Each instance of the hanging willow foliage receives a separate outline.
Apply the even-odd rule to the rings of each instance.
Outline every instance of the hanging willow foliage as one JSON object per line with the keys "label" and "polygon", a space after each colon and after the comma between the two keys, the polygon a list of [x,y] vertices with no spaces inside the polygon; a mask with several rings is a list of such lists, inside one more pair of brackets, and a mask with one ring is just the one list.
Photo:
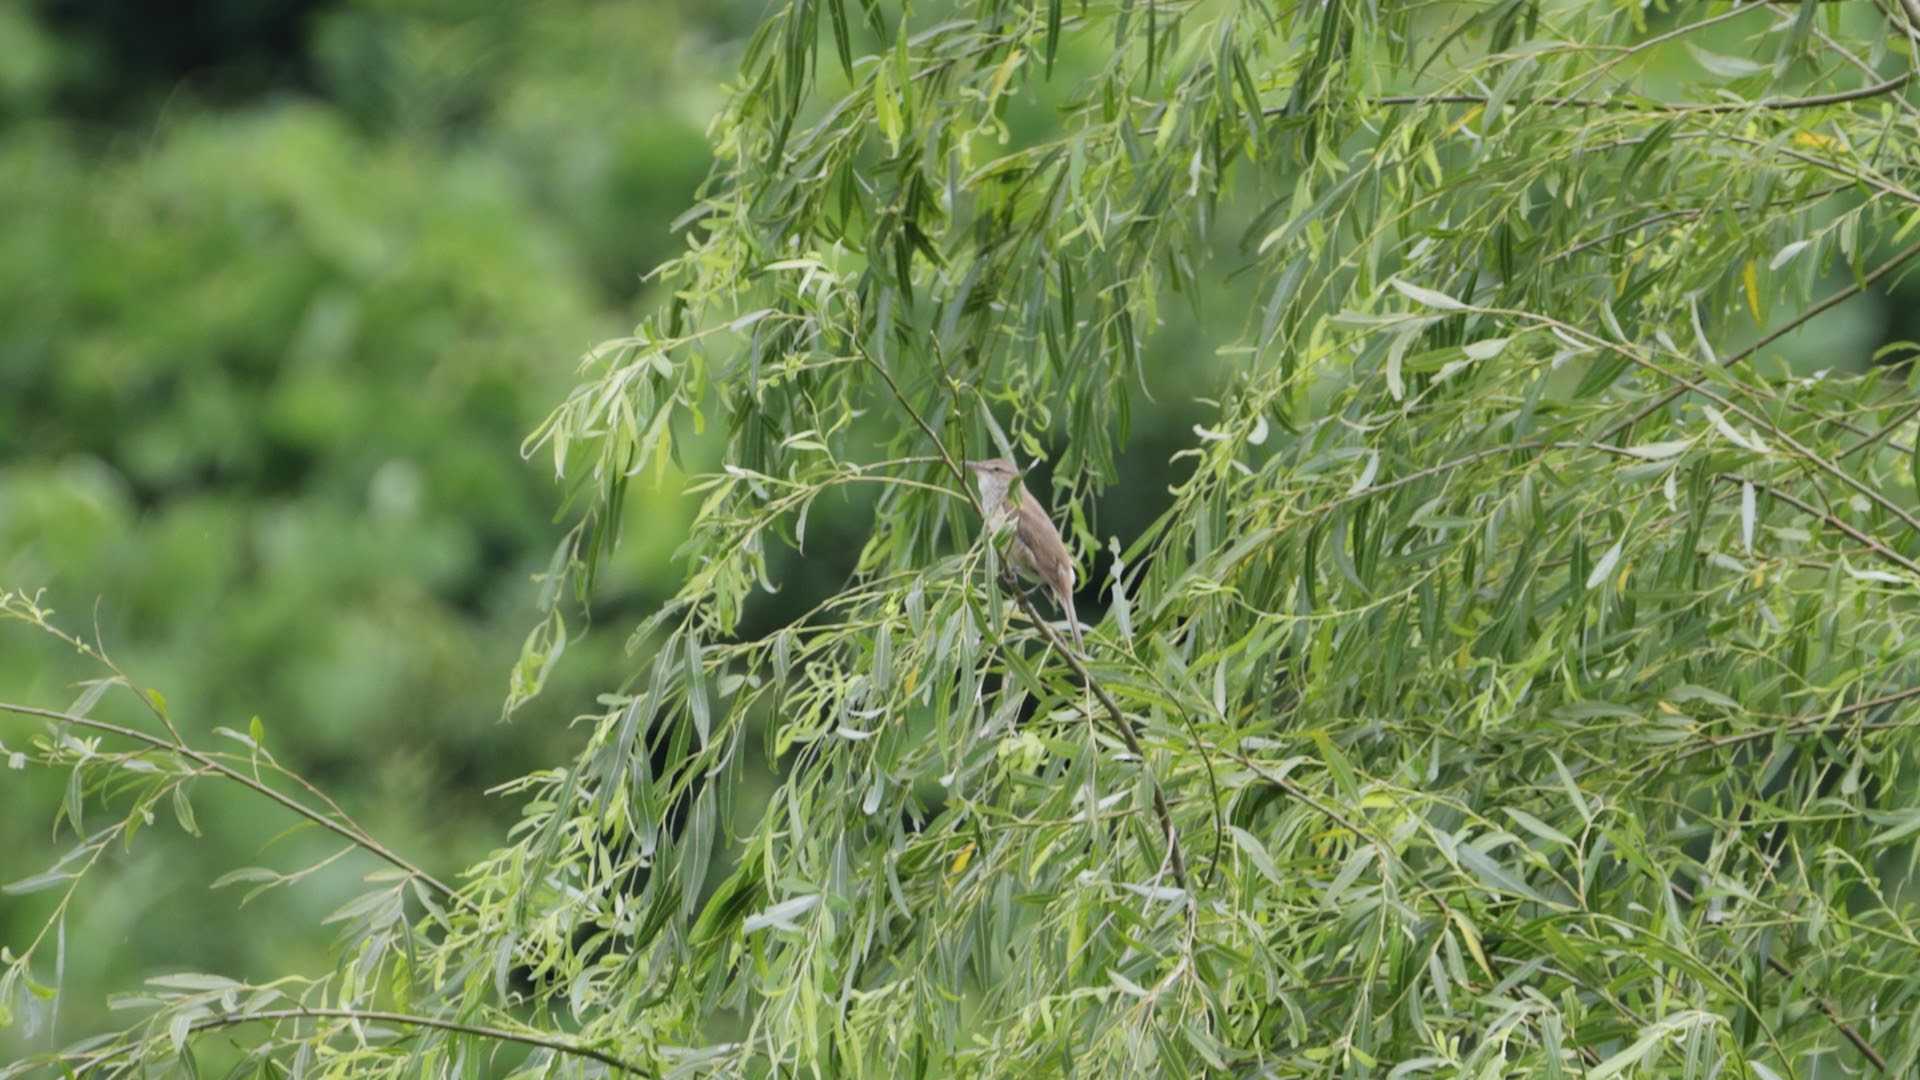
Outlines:
{"label": "hanging willow foliage", "polygon": [[[575,491],[577,510],[507,706],[526,701],[566,644],[568,597],[589,595],[630,481],[646,482],[696,431],[719,445],[674,598],[631,633],[644,666],[595,719],[577,758],[511,786],[525,823],[446,895],[403,859],[357,909],[339,972],[266,990],[221,982],[158,986],[145,1024],[65,1058],[121,1072],[183,1052],[203,1030],[256,1022],[252,1054],[294,1073],[453,1075],[506,1045],[532,1046],[528,1074],[822,1075],[1720,1076],[1911,1075],[1920,1059],[1920,918],[1909,882],[1920,818],[1913,780],[1920,532],[1913,389],[1904,348],[1793,372],[1773,346],[1818,313],[1896,282],[1920,248],[1913,20],[1900,3],[1600,4],[990,0],[899,9],[876,0],[790,0],[758,28],[711,136],[717,163],[660,278],[671,303],[585,360],[579,387],[527,442]],[[1171,506],[1143,535],[1116,539],[1083,663],[1000,577],[957,462],[1058,446],[1053,501],[1088,567],[1104,542],[1064,508],[1110,485],[1146,386],[1212,394],[1218,414],[1195,432]],[[852,485],[879,493],[856,576],[803,620],[744,640],[741,613],[769,580],[769,544],[802,544],[812,502]],[[1147,359],[1164,308],[1227,289],[1251,289],[1240,319],[1205,326],[1218,362],[1176,371]],[[755,741],[781,773],[764,809],[735,797]],[[46,756],[108,769],[53,740]]]}

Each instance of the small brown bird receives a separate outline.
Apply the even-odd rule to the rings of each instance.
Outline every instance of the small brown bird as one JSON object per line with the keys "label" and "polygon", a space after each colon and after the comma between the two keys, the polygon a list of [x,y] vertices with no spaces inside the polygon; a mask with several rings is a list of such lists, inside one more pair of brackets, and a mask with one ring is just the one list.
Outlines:
{"label": "small brown bird", "polygon": [[1011,518],[1015,531],[1007,551],[1008,562],[1023,576],[1047,587],[1065,614],[1078,651],[1085,652],[1073,601],[1075,577],[1072,561],[1064,542],[1042,506],[1022,484],[1020,470],[1009,459],[998,458],[965,463],[976,476],[988,534],[997,533]]}

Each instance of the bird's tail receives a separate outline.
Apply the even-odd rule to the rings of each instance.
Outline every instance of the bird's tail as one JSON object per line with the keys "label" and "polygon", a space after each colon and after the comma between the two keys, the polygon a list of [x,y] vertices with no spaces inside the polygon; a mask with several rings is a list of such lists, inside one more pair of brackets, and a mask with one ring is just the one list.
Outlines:
{"label": "bird's tail", "polygon": [[1076,651],[1081,654],[1085,654],[1084,642],[1073,600],[1070,585],[1067,590],[1062,591],[1062,606],[1066,615],[1070,632],[1074,640]]}

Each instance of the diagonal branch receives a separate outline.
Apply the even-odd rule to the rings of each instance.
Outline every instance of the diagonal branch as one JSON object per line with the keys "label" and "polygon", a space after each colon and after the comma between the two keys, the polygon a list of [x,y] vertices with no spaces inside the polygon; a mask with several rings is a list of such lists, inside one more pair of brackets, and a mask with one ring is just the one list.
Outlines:
{"label": "diagonal branch", "polygon": [[[1731,414],[1737,415],[1770,432],[1784,443],[1801,460],[1828,474],[1901,521],[1916,532],[1920,532],[1920,518],[1889,499],[1876,488],[1858,479],[1801,442],[1777,424],[1737,403],[1715,390],[1687,376],[1664,368],[1643,356],[1634,348],[1582,330],[1554,317],[1519,309],[1470,307],[1474,311],[1533,322],[1552,328],[1567,340],[1584,339],[1596,347],[1616,354],[1637,366],[1675,382],[1679,385],[1660,400],[1670,400],[1688,390],[1709,399]],[[1919,242],[1911,250],[1920,251]]]}
{"label": "diagonal branch", "polygon": [[[1678,759],[1690,758],[1706,752],[1763,740],[1786,734],[1808,734],[1838,730],[1842,719],[1920,698],[1920,687],[1910,687],[1904,690],[1887,694],[1829,711],[1810,712],[1796,717],[1783,717],[1790,722],[1781,726],[1719,736],[1707,736],[1680,750],[1674,757]],[[1856,731],[1884,730],[1911,725],[1911,721],[1899,722],[1882,718],[1847,726]]]}
{"label": "diagonal branch", "polygon": [[[590,1058],[621,1072],[644,1076],[649,1074],[642,1066],[608,1052],[541,1034],[445,1020],[434,1017],[385,1011],[301,1007],[237,1013],[197,1020],[187,1027],[193,1034],[248,1023],[308,1019],[336,1019],[357,1022],[388,1023],[412,1027],[427,1028],[545,1049],[573,1056]],[[58,1060],[69,1061],[78,1059],[76,1074],[83,1075],[111,1061],[139,1050],[142,1044],[135,1043],[105,1050],[89,1055],[64,1055]]]}
{"label": "diagonal branch", "polygon": [[[1902,249],[1847,287],[1832,294],[1742,350],[1721,361],[1722,368],[1730,368],[1750,359],[1767,346],[1806,324],[1826,311],[1864,292],[1878,281],[1920,254],[1920,240]],[[1648,416],[1674,401],[1687,391],[1683,384],[1656,398],[1603,436],[1606,441],[1618,441],[1622,435]]]}
{"label": "diagonal branch", "polygon": [[1897,0],[1897,8],[1891,11],[1883,0],[1875,0],[1875,5],[1889,21],[1896,32],[1913,41],[1920,42],[1920,23],[1920,0]]}
{"label": "diagonal branch", "polygon": [[[1900,426],[1920,413],[1920,402],[1916,402],[1892,420],[1887,422],[1877,430],[1863,437],[1835,457],[1836,462],[1843,461],[1854,454],[1867,449],[1877,442],[1887,438]],[[1895,441],[1890,444],[1903,454],[1912,454],[1912,449]]]}
{"label": "diagonal branch", "polygon": [[[1713,212],[1714,208],[1705,206],[1695,206],[1659,212],[1608,231],[1598,236],[1575,244],[1548,257],[1546,262],[1555,262],[1626,235],[1676,218],[1693,219]],[[1728,209],[1734,213],[1812,202],[1849,190],[1853,184],[1841,182],[1796,196],[1771,200],[1762,204],[1732,204]]]}
{"label": "diagonal branch", "polygon": [[[1823,996],[1817,999],[1817,1005],[1821,1012],[1843,1037],[1874,1065],[1879,1072],[1886,1073],[1889,1067],[1885,1059],[1859,1032],[1853,1025],[1843,1019],[1831,999]],[[1791,981],[1797,973],[1770,954],[1767,959],[1768,967],[1781,977]]]}
{"label": "diagonal branch", "polygon": [[[1732,473],[1718,473],[1713,477],[1717,481],[1735,486],[1750,485],[1758,492],[1763,492],[1828,525],[1865,547],[1877,557],[1920,577],[1920,563],[1903,555],[1872,536],[1826,510],[1817,507],[1777,486]],[[1560,442],[1553,444],[1556,448],[1574,450],[1590,448],[1614,455],[1633,456],[1630,450],[1622,447],[1599,443]]]}
{"label": "diagonal branch", "polygon": [[1871,536],[1832,514],[1812,505],[1780,488],[1729,474],[1720,474],[1715,478],[1724,482],[1751,484],[1757,491],[1763,491],[1834,528],[1873,551],[1875,555],[1920,577],[1920,563],[1901,554]]}
{"label": "diagonal branch", "polygon": [[0,702],[0,711],[46,719],[121,737],[169,752],[205,770],[218,774],[267,798],[337,835],[419,880],[450,901],[470,909],[474,904],[449,886],[360,829],[341,823],[206,753],[180,742],[176,742],[126,726],[66,712],[10,702]]}
{"label": "diagonal branch", "polygon": [[[1815,1001],[1819,1010],[1850,1044],[1871,1062],[1880,1073],[1888,1072],[1888,1065],[1884,1057],[1849,1023],[1841,1018],[1836,1007],[1830,999],[1821,996]],[[1797,977],[1797,972],[1769,953],[1765,960],[1767,967],[1777,975],[1790,982]],[[1696,902],[1693,894],[1679,883],[1669,880],[1666,885],[1686,903]]]}

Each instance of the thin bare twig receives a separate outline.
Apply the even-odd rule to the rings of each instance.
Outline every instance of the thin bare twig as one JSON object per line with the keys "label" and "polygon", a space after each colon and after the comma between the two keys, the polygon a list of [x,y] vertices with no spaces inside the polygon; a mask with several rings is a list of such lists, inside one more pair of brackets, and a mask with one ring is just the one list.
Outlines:
{"label": "thin bare twig", "polygon": [[[1712,207],[1687,207],[1656,213],[1627,225],[1616,228],[1591,239],[1573,245],[1548,257],[1546,261],[1553,262],[1569,257],[1622,236],[1677,218],[1696,218],[1713,211]],[[1794,197],[1773,200],[1758,208],[1753,204],[1735,204],[1728,208],[1736,213],[1797,203],[1811,202],[1851,189],[1850,183],[1839,183]]]}
{"label": "thin bare twig", "polygon": [[[1849,49],[1830,35],[1816,20],[1811,26],[1812,33],[1822,41],[1829,49],[1870,78],[1878,78],[1879,74],[1870,64],[1857,56]],[[1910,116],[1920,115],[1920,108],[1903,95],[1894,95],[1893,100],[1902,110]]]}
{"label": "thin bare twig", "polygon": [[[1842,719],[1886,706],[1900,704],[1920,696],[1920,686],[1839,708],[1830,715],[1824,712],[1805,714],[1780,727],[1720,736],[1707,736],[1678,752],[1676,759],[1688,758],[1710,751],[1771,738],[1783,734],[1811,734],[1836,728]],[[1854,726],[1855,730],[1883,730],[1901,725],[1886,721],[1871,721]]]}
{"label": "thin bare twig", "polygon": [[[1835,462],[1842,461],[1856,453],[1866,449],[1882,439],[1887,437],[1898,427],[1916,415],[1920,415],[1920,402],[1916,402],[1912,406],[1871,434],[1865,436],[1836,456]],[[1904,453],[1911,453],[1911,449],[1894,442],[1892,446]]]}
{"label": "thin bare twig", "polygon": [[[1882,1055],[1848,1022],[1841,1018],[1834,1003],[1828,997],[1822,996],[1816,1000],[1820,1010],[1843,1037],[1874,1065],[1880,1073],[1888,1072],[1888,1064]],[[1782,977],[1791,980],[1796,973],[1770,954],[1767,959],[1768,966]]]}
{"label": "thin bare twig", "polygon": [[1716,478],[1726,482],[1751,484],[1759,491],[1764,491],[1803,512],[1819,519],[1872,550],[1876,555],[1915,574],[1920,576],[1920,564],[1897,552],[1843,520],[1790,494],[1779,488],[1723,473]]}
{"label": "thin bare twig", "polygon": [[1717,137],[1755,149],[1776,153],[1871,188],[1911,205],[1920,205],[1920,194],[1876,173],[1854,169],[1842,163],[1797,150],[1787,146],[1730,132],[1717,132]]}
{"label": "thin bare twig", "polygon": [[1898,0],[1898,12],[1887,7],[1884,0],[1874,0],[1875,6],[1879,8],[1897,33],[1914,42],[1920,42],[1920,12],[1920,3],[1915,0]]}
{"label": "thin bare twig", "polygon": [[[1566,341],[1581,338],[1604,350],[1615,353],[1633,364],[1680,385],[1668,395],[1669,399],[1689,390],[1709,399],[1728,412],[1770,432],[1787,445],[1799,459],[1832,476],[1904,523],[1915,532],[1920,532],[1920,519],[1882,494],[1878,489],[1860,480],[1831,462],[1769,419],[1750,410],[1718,392],[1686,376],[1666,369],[1642,356],[1634,348],[1577,328],[1560,319],[1521,309],[1469,307],[1476,312],[1525,320],[1555,329]],[[1920,251],[1920,243],[1911,250]]]}
{"label": "thin bare twig", "polygon": [[[1714,480],[1736,486],[1751,485],[1756,489],[1782,501],[1836,529],[1862,545],[1878,557],[1920,576],[1920,563],[1904,556],[1830,512],[1814,506],[1776,486],[1731,473],[1721,473],[1714,476]],[[1558,442],[1551,445],[1558,449],[1591,449],[1622,456],[1634,456],[1628,448],[1599,443]]]}

